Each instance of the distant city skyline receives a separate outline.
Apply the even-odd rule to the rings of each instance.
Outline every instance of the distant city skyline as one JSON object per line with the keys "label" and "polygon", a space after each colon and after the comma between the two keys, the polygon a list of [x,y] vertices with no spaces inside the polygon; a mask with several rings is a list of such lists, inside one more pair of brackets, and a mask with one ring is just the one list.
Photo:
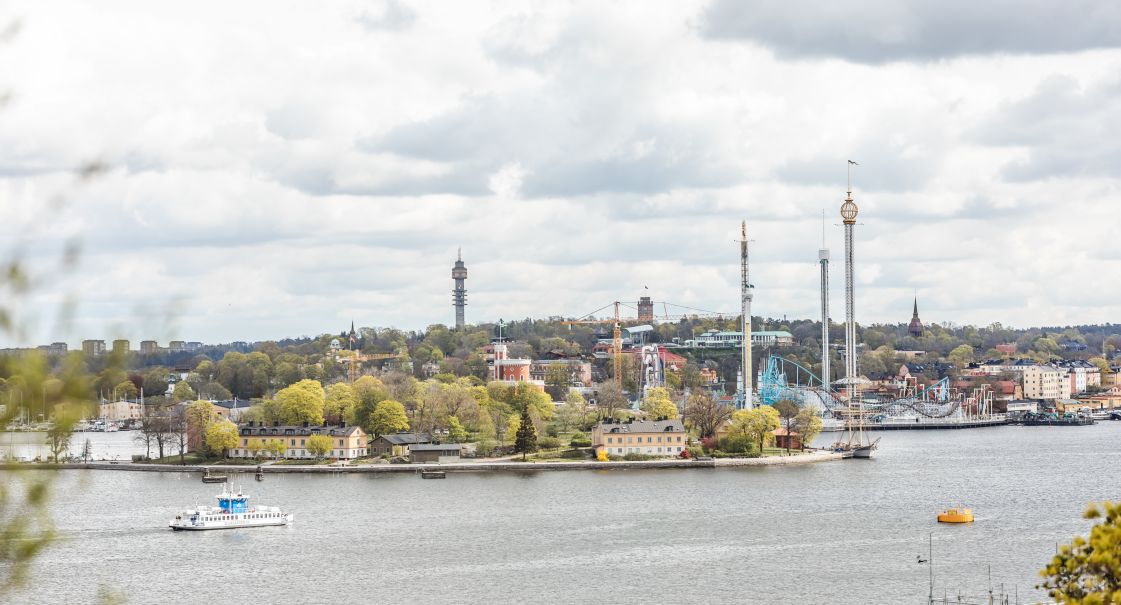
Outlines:
{"label": "distant city skyline", "polygon": [[[739,309],[738,235],[743,218],[751,237],[754,316],[817,318],[823,209],[827,248],[839,259],[847,158],[854,159],[853,194],[861,214],[857,232],[856,319],[860,324],[909,322],[916,295],[924,322],[1029,327],[1121,321],[1121,286],[1107,278],[1121,268],[1121,241],[1116,236],[1121,154],[1109,135],[1121,122],[1121,8],[1109,2],[938,4],[962,22],[937,17],[930,3],[821,5],[812,10],[775,2],[425,4],[391,1],[295,5],[277,12],[264,2],[224,6],[221,19],[198,7],[129,2],[104,6],[15,2],[0,18],[19,27],[0,49],[7,64],[0,132],[0,252],[22,249],[34,274],[49,277],[15,307],[26,332],[0,348],[99,339],[221,342],[262,340],[337,332],[350,324],[420,329],[432,324],[455,325],[448,270],[461,246],[470,264],[469,325],[523,317],[579,316],[615,300],[651,298],[734,314]],[[82,242],[77,273],[56,277],[60,253],[72,239]],[[75,185],[74,169],[95,160],[106,168],[98,177]],[[843,322],[842,279],[831,281],[831,317]],[[54,215],[43,210],[58,195],[69,202]]]}

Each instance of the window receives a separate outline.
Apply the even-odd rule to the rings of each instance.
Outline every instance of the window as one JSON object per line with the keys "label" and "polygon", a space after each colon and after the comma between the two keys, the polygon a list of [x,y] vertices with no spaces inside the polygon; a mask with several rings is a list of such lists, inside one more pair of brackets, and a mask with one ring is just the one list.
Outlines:
{"label": "window", "polygon": [[305,439],[301,439],[300,441],[300,445],[302,448],[305,444]]}
{"label": "window", "polygon": [[294,447],[295,445],[295,439],[291,439],[290,442],[290,446]]}
{"label": "window", "polygon": [[653,437],[649,437],[648,435],[647,439],[647,443],[652,443],[653,441]]}
{"label": "window", "polygon": [[339,439],[338,442],[339,447],[343,447],[344,445],[344,441],[341,439]]}
{"label": "window", "polygon": [[657,442],[660,443],[662,442],[662,437],[660,436],[657,437]]}
{"label": "window", "polygon": [[633,439],[633,438],[628,436],[627,439],[627,443],[632,443]]}
{"label": "window", "polygon": [[245,446],[247,446],[247,439],[243,439],[242,441],[242,445]]}
{"label": "window", "polygon": [[612,443],[612,439],[611,437],[607,437],[606,441],[608,444]]}

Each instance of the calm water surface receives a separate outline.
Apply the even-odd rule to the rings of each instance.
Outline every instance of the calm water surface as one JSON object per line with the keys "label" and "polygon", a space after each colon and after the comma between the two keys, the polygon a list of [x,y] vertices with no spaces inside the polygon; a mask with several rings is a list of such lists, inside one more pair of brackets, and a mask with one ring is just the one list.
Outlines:
{"label": "calm water surface", "polygon": [[[1121,421],[1089,427],[1001,427],[960,431],[891,432],[884,434],[876,460],[824,463],[792,468],[482,474],[450,474],[444,481],[425,481],[413,476],[340,475],[268,476],[264,483],[244,483],[264,504],[281,504],[297,516],[291,527],[195,533],[172,532],[165,525],[174,512],[196,501],[209,503],[216,490],[187,474],[96,471],[60,472],[51,512],[64,537],[35,563],[32,588],[15,596],[19,603],[76,603],[92,601],[100,586],[126,596],[131,603],[547,602],[566,603],[714,602],[719,603],[924,603],[928,568],[915,562],[933,531],[937,593],[985,590],[988,565],[995,585],[1016,586],[1025,600],[1055,546],[1090,527],[1079,517],[1089,500],[1121,499]],[[973,507],[977,522],[968,526],[938,526],[935,512],[959,501]]]}

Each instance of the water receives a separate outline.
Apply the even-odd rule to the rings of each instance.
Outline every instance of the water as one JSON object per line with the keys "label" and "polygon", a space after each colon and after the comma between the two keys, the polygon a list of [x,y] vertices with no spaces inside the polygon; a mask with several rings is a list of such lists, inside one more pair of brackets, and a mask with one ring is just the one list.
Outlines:
{"label": "water", "polygon": [[[145,445],[136,443],[135,438],[139,431],[118,431],[114,432],[77,432],[72,435],[68,456],[80,456],[86,439],[90,439],[92,456],[96,460],[131,460],[132,455],[145,453]],[[0,432],[0,459],[7,459],[10,451],[15,458],[50,460],[51,456],[45,432],[6,432]],[[170,455],[178,452],[177,447],[165,447],[165,454]],[[150,451],[153,457],[158,454],[154,443]]]}
{"label": "water", "polygon": [[[1089,427],[999,427],[975,430],[884,433],[877,458],[784,468],[486,474],[449,474],[446,480],[423,480],[411,475],[268,475],[264,483],[244,482],[250,492],[263,491],[262,504],[281,504],[297,518],[291,527],[195,533],[173,532],[165,527],[175,510],[211,499],[216,489],[187,474],[98,471],[60,472],[51,512],[65,539],[51,547],[33,567],[33,588],[14,596],[17,603],[87,602],[103,587],[123,595],[133,603],[262,602],[578,602],[925,603],[929,568],[916,562],[933,532],[936,592],[984,591],[990,564],[994,585],[1017,586],[1021,599],[1044,596],[1031,590],[1057,545],[1090,528],[1080,515],[1089,501],[1121,498],[1121,421]],[[938,526],[935,514],[958,501],[973,507],[977,523],[965,526]]]}

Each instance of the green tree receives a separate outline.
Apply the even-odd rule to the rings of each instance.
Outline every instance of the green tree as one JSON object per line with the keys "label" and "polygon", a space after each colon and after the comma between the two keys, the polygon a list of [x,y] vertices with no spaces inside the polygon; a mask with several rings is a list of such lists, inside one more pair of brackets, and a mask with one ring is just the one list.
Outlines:
{"label": "green tree", "polygon": [[572,373],[570,369],[566,364],[560,363],[553,363],[546,366],[545,383],[546,392],[555,399],[558,399],[566,393],[572,381]]}
{"label": "green tree", "polygon": [[640,406],[650,419],[655,419],[664,417],[668,419],[675,419],[678,415],[678,411],[677,407],[671,399],[669,393],[665,388],[659,387],[650,388]]}
{"label": "green tree", "polygon": [[516,385],[511,403],[515,410],[532,409],[538,417],[544,420],[551,420],[555,412],[551,398],[534,384],[526,382],[521,382]]}
{"label": "green tree", "polygon": [[324,406],[324,415],[328,422],[336,424],[349,417],[353,416],[358,400],[351,385],[344,383],[336,383],[328,386]]}
{"label": "green tree", "polygon": [[329,436],[323,435],[312,435],[307,439],[306,446],[307,451],[314,456],[316,460],[322,460],[332,449],[332,442]]}
{"label": "green tree", "polygon": [[123,380],[113,389],[117,397],[127,399],[135,400],[139,396],[139,391],[135,384],[130,380]]}
{"label": "green tree", "polygon": [[226,457],[229,450],[237,446],[238,428],[233,422],[223,419],[218,421],[210,423],[206,430],[205,437],[205,444],[208,451],[211,455]]}
{"label": "green tree", "polygon": [[820,409],[812,405],[808,405],[799,411],[795,420],[796,431],[799,433],[803,451],[806,445],[814,440],[821,432],[823,424],[820,415]]}
{"label": "green tree", "polygon": [[348,423],[361,426],[366,433],[372,436],[376,436],[373,423],[373,415],[379,403],[389,398],[387,386],[379,380],[371,376],[363,376],[354,382],[352,389],[357,400],[352,412],[346,418]]}
{"label": "green tree", "polygon": [[947,358],[949,362],[955,366],[958,370],[965,368],[968,364],[973,362],[974,358],[974,348],[967,344],[963,344],[954,348],[949,354]]}
{"label": "green tree", "polygon": [[264,446],[259,440],[251,440],[246,447],[247,450],[251,457],[255,458],[259,458]]}
{"label": "green tree", "polygon": [[265,448],[274,459],[278,459],[285,456],[287,450],[287,446],[283,440],[279,439],[275,439],[273,440],[268,440],[265,444]]}
{"label": "green tree", "polygon": [[210,402],[201,400],[190,403],[186,411],[186,418],[189,428],[196,434],[204,439],[207,433],[207,429],[213,420],[218,417],[215,407]]}
{"label": "green tree", "polygon": [[280,421],[285,424],[298,424],[306,422],[312,425],[323,425],[325,398],[322,386],[318,381],[310,380],[302,380],[277,392],[275,399],[279,405]]}
{"label": "green tree", "polygon": [[530,408],[526,407],[522,411],[515,439],[515,451],[523,453],[523,462],[526,458],[526,454],[537,450],[537,432],[530,414]]}
{"label": "green tree", "polygon": [[1121,603],[1121,503],[1104,502],[1100,507],[1091,505],[1084,515],[1086,519],[1101,520],[1091,528],[1089,539],[1078,536],[1069,544],[1063,545],[1041,573],[1044,579],[1039,588],[1047,590],[1049,595],[1060,603],[1072,605],[1116,605]]}
{"label": "green tree", "polygon": [[172,394],[172,401],[178,403],[178,402],[191,401],[195,400],[195,394],[193,390],[185,380],[181,380],[175,384]]}
{"label": "green tree", "polygon": [[790,440],[789,436],[794,430],[794,426],[795,420],[798,414],[798,409],[796,404],[792,401],[784,399],[776,402],[773,406],[788,433],[786,453],[790,453]]}
{"label": "green tree", "polygon": [[1102,357],[1096,356],[1089,359],[1088,358],[1088,362],[1098,368],[1101,376],[1103,377],[1111,371],[1110,368],[1109,362]]}
{"label": "green tree", "polygon": [[733,416],[733,408],[716,401],[708,391],[699,390],[694,392],[689,396],[685,411],[685,419],[698,433],[703,438],[714,436],[720,427]]}
{"label": "green tree", "polygon": [[60,455],[69,449],[73,433],[73,429],[77,419],[76,410],[69,406],[66,406],[65,411],[60,411],[56,413],[53,423],[47,432],[47,442],[54,462],[58,464]]}
{"label": "green tree", "polygon": [[380,402],[371,417],[371,425],[368,433],[374,437],[409,430],[408,418],[403,405],[399,402],[394,400],[385,400]]}
{"label": "green tree", "polygon": [[467,432],[456,416],[453,415],[448,417],[448,441],[452,443],[463,443],[468,440],[468,436]]}
{"label": "green tree", "polygon": [[780,417],[775,408],[768,405],[763,405],[749,410],[740,410],[733,413],[732,418],[732,432],[741,434],[751,437],[759,446],[760,454],[767,443],[773,440],[772,431],[780,427]]}

